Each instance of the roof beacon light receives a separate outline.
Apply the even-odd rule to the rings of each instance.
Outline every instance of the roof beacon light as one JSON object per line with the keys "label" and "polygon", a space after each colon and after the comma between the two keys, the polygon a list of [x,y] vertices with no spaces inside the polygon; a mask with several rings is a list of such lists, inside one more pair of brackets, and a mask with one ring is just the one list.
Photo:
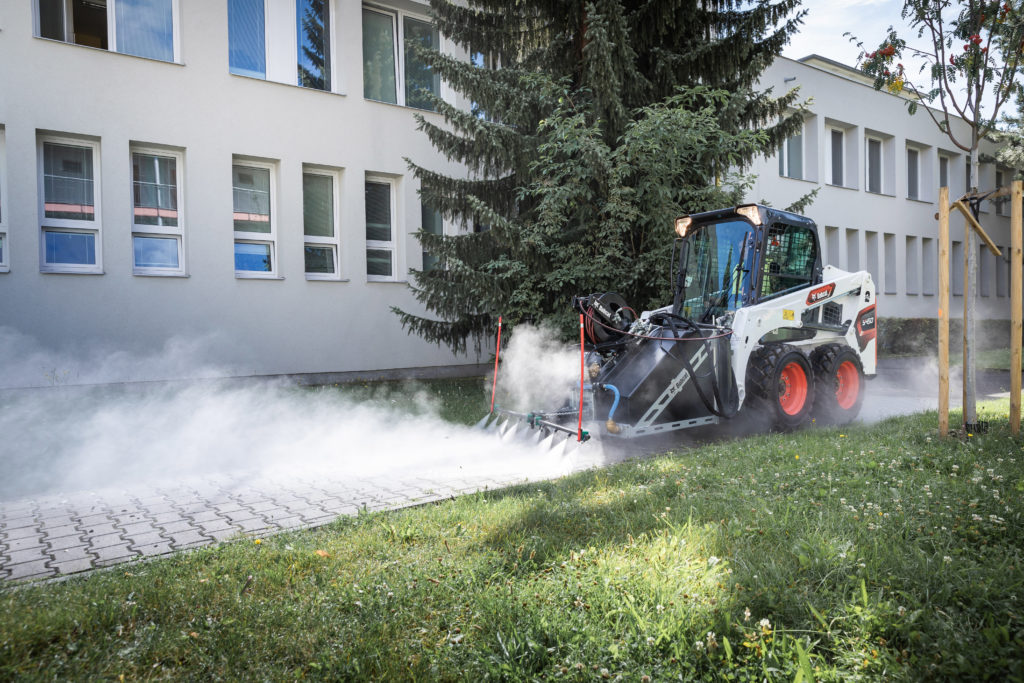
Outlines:
{"label": "roof beacon light", "polygon": [[755,205],[744,205],[736,208],[736,213],[743,217],[748,219],[753,225],[757,226],[761,225],[761,218],[759,208]]}
{"label": "roof beacon light", "polygon": [[675,222],[675,231],[680,238],[685,237],[688,229],[692,223],[693,219],[689,216],[684,216],[676,219]]}

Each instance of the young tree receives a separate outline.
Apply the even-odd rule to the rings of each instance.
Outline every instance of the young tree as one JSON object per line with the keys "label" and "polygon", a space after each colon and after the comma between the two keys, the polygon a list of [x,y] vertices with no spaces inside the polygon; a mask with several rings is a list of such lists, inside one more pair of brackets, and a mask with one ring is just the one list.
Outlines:
{"label": "young tree", "polygon": [[[956,2],[949,0],[905,0],[902,17],[928,47],[924,50],[911,47],[891,28],[878,49],[862,55],[864,70],[875,77],[875,89],[885,88],[896,93],[908,87],[913,87],[928,106],[922,107],[931,120],[948,136],[952,144],[970,156],[970,175],[968,183],[974,193],[978,190],[979,148],[980,140],[996,129],[1001,109],[1006,102],[1020,98],[1023,90],[1018,82],[1024,49],[1024,11],[1021,0],[1010,2],[971,0]],[[965,310],[965,386],[964,425],[977,424],[975,339],[976,335],[975,305],[977,274],[977,239],[971,230],[965,243],[968,281],[972,286]],[[911,53],[926,60],[920,75],[912,78],[901,62],[903,56]],[[967,133],[959,132],[951,122],[952,117],[961,117],[967,124]],[[914,114],[920,109],[914,99],[908,99],[908,112]]]}
{"label": "young tree", "polygon": [[499,313],[512,323],[567,315],[570,294],[606,290],[620,291],[637,309],[666,303],[667,257],[673,238],[671,219],[677,214],[712,208],[738,197],[728,171],[770,150],[800,125],[795,93],[754,92],[754,81],[779,53],[800,21],[799,0],[761,0],[751,4],[728,0],[467,0],[430,0],[434,19],[441,33],[466,50],[470,60],[409,46],[473,106],[462,109],[431,95],[428,99],[445,120],[441,125],[420,115],[419,126],[443,155],[464,165],[468,173],[461,177],[446,176],[410,161],[410,167],[421,183],[420,200],[451,222],[472,228],[472,232],[449,236],[420,232],[421,244],[442,265],[414,274],[416,296],[429,312],[429,317],[395,309],[405,327],[428,340],[464,352],[467,342],[492,333]]}

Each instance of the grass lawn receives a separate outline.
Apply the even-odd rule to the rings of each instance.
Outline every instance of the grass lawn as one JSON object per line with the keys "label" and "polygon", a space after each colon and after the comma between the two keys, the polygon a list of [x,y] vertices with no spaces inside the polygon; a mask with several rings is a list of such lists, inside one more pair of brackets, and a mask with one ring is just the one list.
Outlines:
{"label": "grass lawn", "polygon": [[543,483],[478,494],[435,505],[344,519],[320,529],[222,545],[56,583],[0,592],[0,679],[278,679],[306,677],[334,680],[772,680],[1020,680],[1024,675],[1024,456],[1021,439],[1008,435],[1005,402],[982,405],[992,431],[960,441],[935,439],[935,413],[845,429],[816,429],[713,444]]}

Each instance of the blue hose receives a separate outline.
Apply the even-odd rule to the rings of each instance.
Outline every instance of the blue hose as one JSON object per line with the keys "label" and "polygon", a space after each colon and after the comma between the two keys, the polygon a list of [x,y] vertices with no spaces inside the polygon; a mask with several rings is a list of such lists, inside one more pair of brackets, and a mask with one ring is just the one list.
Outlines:
{"label": "blue hose", "polygon": [[603,387],[608,390],[612,391],[614,395],[614,399],[611,407],[609,412],[608,419],[609,421],[613,420],[614,413],[618,406],[620,401],[620,393],[618,389],[613,385],[608,384],[604,384]]}

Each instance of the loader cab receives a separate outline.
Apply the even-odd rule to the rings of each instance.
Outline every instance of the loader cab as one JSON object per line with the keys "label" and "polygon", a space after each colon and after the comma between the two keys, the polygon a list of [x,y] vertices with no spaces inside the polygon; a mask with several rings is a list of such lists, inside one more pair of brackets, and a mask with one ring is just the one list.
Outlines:
{"label": "loader cab", "polygon": [[676,220],[676,231],[682,240],[675,288],[674,313],[699,322],[708,322],[740,307],[753,305],[820,282],[822,266],[815,222],[803,216],[758,205],[744,205],[733,208],[686,216]]}

